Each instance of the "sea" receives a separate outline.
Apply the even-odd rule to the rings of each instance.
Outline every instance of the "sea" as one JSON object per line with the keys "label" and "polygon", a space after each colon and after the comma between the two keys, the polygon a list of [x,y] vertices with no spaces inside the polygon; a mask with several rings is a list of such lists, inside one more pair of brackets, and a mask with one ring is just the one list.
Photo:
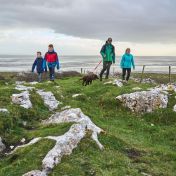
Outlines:
{"label": "sea", "polygon": [[[171,73],[176,73],[176,55],[175,57],[167,56],[136,56],[135,59],[135,63],[136,67],[135,72],[141,72],[144,65],[145,65],[145,72],[160,73],[168,73],[169,71],[169,66],[171,66]],[[102,59],[101,56],[60,56],[59,58],[61,67],[60,71],[74,71],[83,72],[94,71],[98,73],[102,68],[102,63],[100,63]],[[0,55],[0,72],[26,72],[31,71],[31,68],[33,63],[35,59],[35,56],[29,55]],[[120,64],[121,57],[117,55],[116,60],[116,64],[112,65],[111,72],[119,72],[121,71]]]}

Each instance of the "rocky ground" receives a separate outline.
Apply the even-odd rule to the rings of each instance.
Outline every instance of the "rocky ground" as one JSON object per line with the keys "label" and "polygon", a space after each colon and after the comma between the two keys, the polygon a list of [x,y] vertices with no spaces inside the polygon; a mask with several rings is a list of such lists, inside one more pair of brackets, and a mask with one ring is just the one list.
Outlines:
{"label": "rocky ground", "polygon": [[[173,84],[167,83],[167,75],[151,74],[146,75],[142,83],[139,83],[140,75],[132,75],[135,77],[128,83],[123,83],[119,78],[115,78],[101,82],[95,81],[91,86],[83,87],[78,73],[69,72],[56,75],[59,79],[54,83],[46,80],[42,83],[36,83],[36,76],[24,73],[19,74],[11,73],[2,73],[0,79],[0,150],[1,154],[0,165],[0,176],[4,176],[8,175],[13,176],[26,176],[67,175],[71,176],[84,175],[105,175],[109,176],[124,175],[136,176],[137,175],[170,176],[175,175],[176,165],[176,136],[175,132],[176,128],[176,84],[174,83],[175,75],[172,76]],[[44,79],[48,78],[45,74]]]}

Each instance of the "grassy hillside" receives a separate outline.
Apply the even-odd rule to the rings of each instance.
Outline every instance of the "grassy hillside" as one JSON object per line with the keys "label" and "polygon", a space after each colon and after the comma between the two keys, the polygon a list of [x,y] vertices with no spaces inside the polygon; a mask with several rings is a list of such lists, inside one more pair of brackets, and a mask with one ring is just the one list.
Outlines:
{"label": "grassy hillside", "polygon": [[[41,88],[47,90],[52,91],[58,100],[64,103],[59,106],[57,111],[60,111],[62,107],[69,105],[74,108],[81,108],[83,112],[90,117],[95,124],[108,132],[99,136],[100,141],[105,147],[105,151],[100,151],[96,144],[87,136],[79,145],[70,156],[64,157],[59,165],[54,168],[51,176],[98,176],[140,176],[146,173],[153,176],[176,176],[176,113],[172,112],[173,107],[176,103],[175,94],[170,95],[168,108],[158,110],[151,114],[137,115],[132,113],[115,100],[116,96],[126,93],[135,92],[131,89],[137,86],[145,90],[150,87],[155,86],[150,84],[138,84],[132,81],[121,88],[111,85],[104,85],[103,82],[95,81],[91,86],[83,87],[78,77],[69,77],[57,80],[56,83],[50,83],[46,81],[42,83],[35,85],[36,88]],[[12,105],[10,96],[18,91],[14,89],[15,85],[15,78],[8,74],[6,80],[0,80],[0,108],[6,108],[11,112],[7,114],[0,113],[0,135],[7,146],[20,144],[19,143],[22,138],[29,140],[35,137],[51,135],[60,135],[65,133],[72,124],[51,125],[43,128],[40,124],[41,120],[48,118],[52,114],[44,105],[39,95],[31,90],[31,100],[33,104],[33,108],[28,110],[13,104]],[[36,169],[41,169],[42,160],[49,150],[54,146],[54,142],[49,140],[43,140],[36,144],[19,150],[11,156],[1,156],[0,163],[0,176],[19,176],[29,171]],[[151,77],[161,81],[168,79],[154,74]],[[72,95],[79,93],[84,94],[76,98],[72,98]],[[60,88],[57,87],[59,84]]]}

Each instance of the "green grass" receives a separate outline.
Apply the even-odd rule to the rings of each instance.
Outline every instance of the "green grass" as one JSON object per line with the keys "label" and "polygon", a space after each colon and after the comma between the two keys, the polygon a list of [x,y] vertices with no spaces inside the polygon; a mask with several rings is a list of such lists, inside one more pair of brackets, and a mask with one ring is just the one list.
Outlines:
{"label": "green grass", "polygon": [[[53,92],[57,99],[63,102],[56,111],[60,111],[62,107],[69,105],[74,108],[81,108],[84,113],[90,117],[95,124],[104,129],[108,133],[99,135],[100,142],[105,146],[105,151],[100,151],[96,144],[88,137],[82,140],[78,146],[70,156],[65,156],[60,164],[56,166],[50,176],[128,176],[140,176],[142,172],[155,176],[176,176],[176,114],[171,110],[176,103],[175,94],[169,95],[169,104],[167,109],[161,109],[149,114],[139,115],[133,114],[114,98],[120,94],[133,92],[132,87],[140,87],[144,90],[155,85],[147,84],[138,84],[132,81],[121,88],[111,85],[104,85],[103,82],[95,81],[91,86],[83,87],[78,77],[71,77],[55,81],[57,84],[45,82],[35,85],[36,88],[40,88]],[[65,124],[46,126],[44,127],[40,125],[41,120],[48,118],[52,114],[44,105],[40,97],[33,91],[31,93],[31,99],[33,104],[33,108],[29,110],[24,109],[12,104],[10,97],[12,93],[16,93],[11,76],[8,80],[0,82],[0,107],[6,107],[10,112],[8,115],[0,114],[0,135],[8,146],[18,143],[24,137],[29,140],[35,137],[51,135],[62,135],[67,131],[72,124]],[[37,169],[41,169],[42,160],[55,143],[50,140],[43,140],[35,145],[18,150],[15,154],[0,159],[0,176],[19,176],[31,170]],[[72,95],[79,93],[84,95],[72,99]],[[152,74],[152,78],[159,81],[159,76]],[[133,151],[135,156],[131,157],[129,152]],[[23,126],[23,121],[27,122],[27,126]],[[4,83],[7,81],[10,82],[8,86]],[[61,88],[57,88],[58,84]]]}

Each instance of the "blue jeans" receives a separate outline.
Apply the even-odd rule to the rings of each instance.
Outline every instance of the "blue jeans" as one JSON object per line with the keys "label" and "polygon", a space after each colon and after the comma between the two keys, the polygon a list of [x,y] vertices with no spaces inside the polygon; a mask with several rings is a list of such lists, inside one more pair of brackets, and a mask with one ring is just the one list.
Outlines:
{"label": "blue jeans", "polygon": [[38,82],[41,82],[42,80],[42,73],[38,73]]}

